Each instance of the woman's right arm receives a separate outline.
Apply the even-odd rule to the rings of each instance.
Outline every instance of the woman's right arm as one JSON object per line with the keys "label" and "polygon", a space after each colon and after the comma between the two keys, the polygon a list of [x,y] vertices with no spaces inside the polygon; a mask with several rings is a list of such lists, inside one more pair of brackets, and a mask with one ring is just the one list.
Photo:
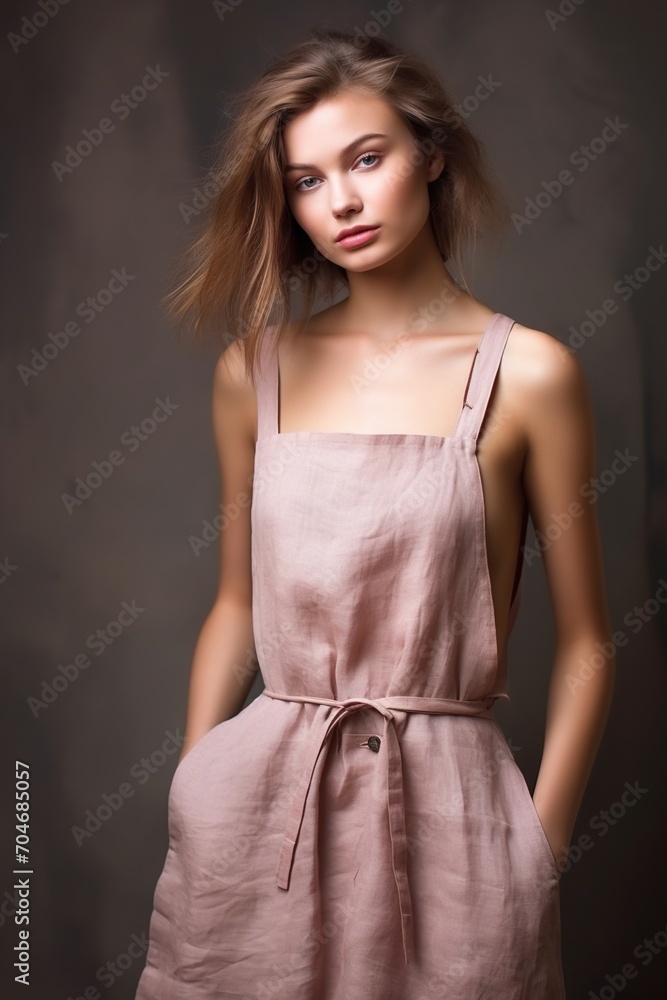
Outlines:
{"label": "woman's right arm", "polygon": [[185,737],[179,762],[210,729],[238,713],[242,709],[258,669],[252,626],[252,595],[250,510],[257,417],[256,395],[251,382],[245,378],[243,341],[236,341],[221,354],[215,367],[212,406],[212,421],[220,472],[223,515],[219,539],[220,563],[218,590],[212,607],[202,626],[195,648],[190,675]]}

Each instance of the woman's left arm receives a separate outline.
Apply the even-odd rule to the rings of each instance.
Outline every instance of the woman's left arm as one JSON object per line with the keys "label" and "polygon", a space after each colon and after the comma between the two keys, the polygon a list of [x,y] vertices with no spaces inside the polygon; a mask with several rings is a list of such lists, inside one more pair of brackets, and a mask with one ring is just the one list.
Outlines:
{"label": "woman's left arm", "polygon": [[524,466],[523,483],[532,520],[539,540],[553,610],[556,640],[555,657],[550,682],[543,753],[533,799],[559,866],[566,858],[577,815],[604,730],[611,703],[615,679],[615,653],[606,600],[602,551],[598,527],[594,420],[586,381],[578,359],[554,338],[540,334],[531,364],[527,367],[526,420],[528,447]]}

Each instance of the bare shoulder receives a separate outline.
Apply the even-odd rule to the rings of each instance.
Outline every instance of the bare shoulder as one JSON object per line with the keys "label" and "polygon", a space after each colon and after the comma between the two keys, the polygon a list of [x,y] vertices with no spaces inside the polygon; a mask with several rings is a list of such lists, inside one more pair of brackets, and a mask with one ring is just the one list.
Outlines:
{"label": "bare shoulder", "polygon": [[243,339],[239,338],[226,347],[221,353],[215,365],[214,380],[215,389],[224,395],[236,394],[246,391],[250,382],[246,379],[245,366],[245,343]]}
{"label": "bare shoulder", "polygon": [[503,356],[503,372],[517,412],[528,427],[536,420],[552,419],[567,412],[582,411],[589,405],[588,388],[583,368],[574,353],[551,334],[515,323],[510,333]]}
{"label": "bare shoulder", "polygon": [[228,426],[232,426],[245,438],[256,439],[257,413],[256,393],[251,379],[246,375],[245,364],[245,343],[243,339],[237,339],[222,351],[215,365],[213,381],[213,403],[215,420]]}

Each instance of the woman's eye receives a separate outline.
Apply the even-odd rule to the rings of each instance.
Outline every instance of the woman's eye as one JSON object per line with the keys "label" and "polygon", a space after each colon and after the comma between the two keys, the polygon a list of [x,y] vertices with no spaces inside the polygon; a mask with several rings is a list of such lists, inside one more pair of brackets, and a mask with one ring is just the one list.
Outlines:
{"label": "woman's eye", "polygon": [[[313,190],[316,185],[306,184],[306,182],[318,180],[314,177],[307,177],[301,179],[295,186],[295,190],[300,191],[304,191]],[[382,158],[379,154],[367,153],[361,156],[356,164],[360,164],[369,158],[373,159],[374,161],[378,161]],[[369,164],[365,163],[365,169],[370,169],[378,165],[374,162]]]}
{"label": "woman's eye", "polygon": [[[378,154],[366,153],[368,154],[363,154],[362,158],[361,156],[359,163],[360,162],[368,157],[370,157],[376,160],[380,160],[380,156]],[[366,166],[375,166],[375,164],[366,164]]]}
{"label": "woman's eye", "polygon": [[306,181],[315,180],[317,178],[308,177],[304,178],[295,185],[295,190],[310,190],[310,187],[303,188],[301,187]]}

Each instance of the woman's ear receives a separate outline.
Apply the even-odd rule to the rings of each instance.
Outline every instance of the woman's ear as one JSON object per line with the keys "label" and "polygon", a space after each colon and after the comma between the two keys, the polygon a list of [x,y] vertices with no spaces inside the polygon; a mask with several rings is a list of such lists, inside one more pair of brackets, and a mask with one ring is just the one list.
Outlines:
{"label": "woman's ear", "polygon": [[441,149],[437,149],[429,158],[427,165],[427,181],[431,182],[437,179],[443,171],[445,163],[445,154]]}

